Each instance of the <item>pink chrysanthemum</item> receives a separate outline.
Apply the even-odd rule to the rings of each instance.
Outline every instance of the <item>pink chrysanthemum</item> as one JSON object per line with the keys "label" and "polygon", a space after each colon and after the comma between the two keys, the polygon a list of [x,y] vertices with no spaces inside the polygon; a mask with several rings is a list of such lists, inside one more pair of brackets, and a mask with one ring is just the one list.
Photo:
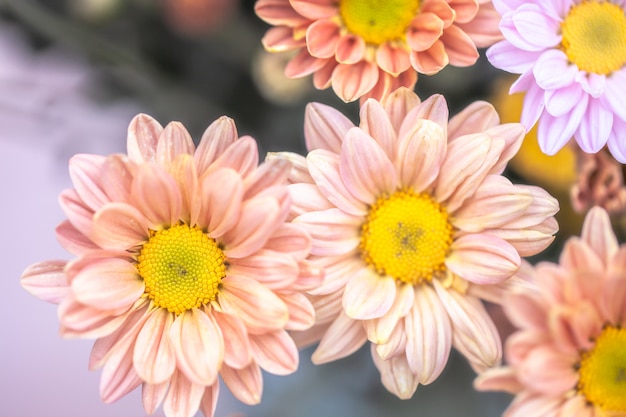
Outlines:
{"label": "pink chrysanthemum", "polygon": [[315,363],[329,362],[351,354],[369,339],[373,357],[386,388],[401,398],[411,397],[419,384],[427,384],[436,379],[445,366],[451,347],[455,346],[477,370],[497,364],[501,356],[501,340],[479,297],[494,299],[521,264],[520,255],[533,255],[549,245],[558,227],[553,217],[558,208],[557,201],[538,187],[514,185],[500,174],[520,146],[525,129],[518,123],[499,125],[497,114],[490,104],[477,101],[448,122],[448,111],[443,96],[434,96],[421,103],[413,91],[403,88],[391,94],[384,105],[369,98],[361,108],[359,128],[336,110],[321,104],[309,104],[305,118],[305,134],[309,151],[307,158],[287,155],[297,169],[292,176],[293,223],[305,226],[313,238],[312,261],[326,270],[325,282],[309,293],[316,309],[316,324],[310,331],[295,335],[301,345],[321,340],[312,358]]}
{"label": "pink chrysanthemum", "polygon": [[493,4],[502,16],[500,27],[505,39],[487,50],[487,57],[494,66],[521,75],[511,88],[511,93],[526,91],[521,121],[529,130],[539,119],[538,140],[543,153],[553,155],[574,137],[583,151],[594,154],[607,144],[613,156],[622,163],[626,162],[626,71],[626,20],[624,0],[563,0],[541,1],[493,0]]}
{"label": "pink chrysanthemum", "polygon": [[21,285],[38,297],[58,304],[62,335],[96,339],[89,363],[91,369],[103,367],[100,391],[104,402],[114,401],[142,384],[144,409],[150,414],[162,403],[167,417],[192,417],[199,407],[205,415],[212,417],[218,394],[218,373],[237,398],[248,404],[259,403],[262,389],[261,368],[276,374],[292,373],[298,365],[298,350],[286,330],[303,330],[314,324],[313,306],[300,291],[311,288],[321,281],[321,274],[306,261],[312,241],[302,226],[286,223],[290,205],[286,179],[291,166],[283,161],[270,161],[259,166],[256,142],[250,137],[238,137],[233,121],[223,116],[205,131],[197,150],[184,127],[175,121],[164,128],[147,115],[139,115],[129,124],[128,155],[77,155],[70,161],[70,174],[75,188],[61,193],[60,202],[68,218],[56,230],[61,244],[78,258],[70,262],[50,261],[33,265],[24,272]]}
{"label": "pink chrysanthemum", "polygon": [[519,330],[508,339],[505,352],[508,366],[489,370],[476,380],[476,388],[483,390],[502,390],[516,394],[515,399],[504,415],[511,417],[543,416],[611,417],[626,416],[626,245],[618,246],[607,211],[595,206],[588,213],[584,223],[581,238],[571,238],[566,244],[558,264],[544,262],[529,268],[529,286],[508,290],[504,297],[504,310],[511,321]]}
{"label": "pink chrysanthemum", "polygon": [[496,24],[500,18],[489,0],[262,0],[258,0],[255,6],[256,13],[263,20],[276,27],[269,30],[262,41],[267,51],[276,52],[294,50],[299,52],[286,66],[286,76],[293,78],[314,74],[313,81],[317,89],[324,89],[332,86],[336,94],[346,102],[371,97],[380,100],[400,86],[413,87],[417,79],[417,72],[433,75],[449,64],[463,67],[473,65],[478,57],[477,47],[487,47],[502,38]]}

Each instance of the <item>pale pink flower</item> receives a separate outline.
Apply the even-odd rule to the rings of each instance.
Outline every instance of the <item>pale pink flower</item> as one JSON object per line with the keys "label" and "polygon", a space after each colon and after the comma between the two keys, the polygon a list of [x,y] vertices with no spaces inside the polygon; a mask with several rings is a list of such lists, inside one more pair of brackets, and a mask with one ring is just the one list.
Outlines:
{"label": "pale pink flower", "polygon": [[510,93],[526,91],[521,121],[529,129],[538,121],[538,141],[543,152],[552,156],[573,137],[584,152],[595,153],[607,144],[614,157],[622,163],[626,163],[626,105],[626,20],[624,0],[563,0],[541,1],[493,0],[494,6],[502,16],[500,27],[505,39],[491,47],[487,52],[488,60],[498,68],[521,75],[511,88]]}
{"label": "pale pink flower", "polygon": [[290,153],[287,157],[295,162],[292,174],[293,223],[305,226],[313,238],[312,261],[326,270],[324,284],[309,292],[316,310],[316,325],[309,331],[294,335],[300,345],[320,341],[311,359],[319,364],[345,357],[370,340],[373,358],[386,388],[401,398],[411,397],[419,384],[429,384],[441,374],[453,345],[478,370],[498,364],[502,347],[496,329],[479,298],[495,300],[520,266],[521,257],[539,252],[551,243],[558,226],[553,216],[558,209],[558,202],[539,187],[515,185],[501,175],[509,159],[516,153],[525,132],[519,123],[500,125],[496,111],[486,102],[476,102],[448,121],[448,110],[443,96],[435,95],[422,103],[412,91],[403,88],[391,94],[384,104],[369,98],[361,108],[359,128],[339,112],[322,104],[309,104],[305,118],[305,135],[309,152],[306,160]]}
{"label": "pale pink flower", "polygon": [[539,263],[532,271],[532,284],[505,292],[503,305],[506,315],[518,329],[508,340],[505,351],[507,366],[489,370],[477,378],[475,385],[479,390],[499,390],[513,393],[517,395],[505,414],[509,417],[546,416],[609,417],[626,416],[626,245],[619,246],[607,212],[598,206],[590,210],[585,219],[581,236],[572,238],[565,245],[558,264],[547,262]]}
{"label": "pale pink flower", "polygon": [[223,116],[208,127],[196,149],[190,135],[180,123],[172,122],[164,128],[150,116],[140,115],[132,120],[128,133],[128,155],[76,155],[70,162],[70,175],[75,187],[62,193],[59,200],[68,218],[56,228],[61,245],[78,257],[70,262],[50,261],[29,266],[22,276],[22,285],[35,296],[58,304],[62,335],[69,337],[96,338],[89,364],[90,369],[103,367],[100,391],[103,401],[111,403],[142,384],[144,409],[150,414],[162,403],[167,417],[192,417],[200,407],[205,416],[213,416],[219,389],[218,374],[238,399],[249,404],[259,403],[262,389],[261,369],[280,375],[293,372],[298,364],[298,349],[286,331],[308,329],[314,322],[313,306],[300,291],[314,287],[321,279],[321,273],[306,260],[312,241],[302,226],[286,223],[290,205],[286,181],[291,164],[275,160],[258,166],[257,144],[251,136],[238,137],[233,120]]}
{"label": "pale pink flower", "polygon": [[258,16],[272,26],[263,39],[264,47],[271,52],[295,50],[299,52],[286,66],[286,76],[296,78],[313,74],[315,88],[324,89],[331,86],[337,95],[346,102],[371,97],[380,100],[400,86],[413,87],[417,80],[417,73],[435,74],[449,64],[461,67],[473,65],[478,57],[477,47],[487,47],[502,38],[497,26],[499,17],[489,0],[412,0],[377,2],[358,0],[258,0],[254,8]]}

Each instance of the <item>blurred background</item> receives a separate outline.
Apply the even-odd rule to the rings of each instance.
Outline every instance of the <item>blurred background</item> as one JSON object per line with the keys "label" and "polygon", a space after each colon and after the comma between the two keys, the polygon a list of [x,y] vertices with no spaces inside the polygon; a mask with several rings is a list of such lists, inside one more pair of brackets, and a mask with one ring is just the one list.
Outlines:
{"label": "blurred background", "polygon": [[[23,268],[39,260],[70,258],[56,242],[54,228],[64,218],[56,200],[60,191],[71,186],[67,172],[67,161],[75,153],[109,154],[125,151],[126,129],[131,118],[140,111],[152,115],[164,125],[175,119],[184,123],[196,141],[211,122],[223,114],[234,118],[240,133],[255,136],[261,152],[287,150],[304,153],[303,123],[305,103],[316,101],[331,105],[357,121],[358,103],[343,104],[331,90],[315,91],[309,78],[289,80],[282,75],[288,56],[264,53],[260,40],[268,26],[254,15],[254,0],[0,0],[0,144],[3,230],[0,236],[2,263],[7,268],[1,281],[0,315],[6,320],[0,341],[0,417],[144,417],[139,389],[111,406],[100,402],[98,390],[99,373],[86,370],[92,341],[60,339],[55,307],[30,296],[18,285]],[[351,357],[326,366],[312,366],[309,349],[303,352],[299,372],[285,378],[266,375],[263,402],[252,408],[236,402],[223,384],[215,416],[287,417],[348,416],[492,417],[500,415],[512,397],[505,394],[479,393],[472,390],[473,373],[465,361],[454,352],[443,375],[430,386],[420,387],[412,400],[402,401],[385,391],[366,347]],[[423,99],[436,92],[446,95],[452,115],[475,99],[488,99],[497,104],[504,121],[519,121],[521,97],[510,103],[506,93],[511,80],[490,66],[483,54],[477,64],[469,68],[447,68],[435,76],[420,76],[416,90]],[[561,237],[579,232],[580,218],[567,207],[568,189],[575,177],[574,158],[570,152],[554,163],[536,167],[537,150],[529,149],[508,175],[516,182],[540,182],[564,203]],[[507,324],[494,307],[494,314],[505,330]],[[554,257],[558,243],[542,257]]]}

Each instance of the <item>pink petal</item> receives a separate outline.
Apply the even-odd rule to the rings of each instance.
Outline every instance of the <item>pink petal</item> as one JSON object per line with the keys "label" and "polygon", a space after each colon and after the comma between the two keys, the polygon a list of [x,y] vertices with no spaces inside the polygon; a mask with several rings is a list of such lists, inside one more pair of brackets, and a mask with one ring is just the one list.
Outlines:
{"label": "pink petal", "polygon": [[523,362],[518,367],[519,371],[518,374],[521,382],[528,385],[548,396],[560,396],[575,387],[578,379],[578,374],[575,370],[571,358],[563,355],[555,349],[545,346],[541,346],[531,351]]}
{"label": "pink petal", "polygon": [[271,52],[283,52],[301,48],[306,46],[306,39],[296,39],[294,36],[294,28],[283,26],[269,28],[263,37],[262,36],[261,42],[266,51]]}
{"label": "pink petal", "polygon": [[133,206],[125,203],[110,203],[97,212],[94,216],[93,222],[94,228],[94,235],[92,239],[102,248],[116,250],[126,250],[135,247],[148,240],[150,224],[143,214]]}
{"label": "pink petal", "polygon": [[255,3],[254,9],[256,14],[263,20],[271,25],[278,26],[286,25],[289,26],[298,26],[309,21],[308,20],[296,12],[289,1],[281,0],[260,0]]}
{"label": "pink petal", "polygon": [[519,328],[523,329],[546,330],[548,324],[546,320],[547,313],[545,303],[539,294],[531,291],[523,290],[519,290],[505,295],[503,301],[506,306],[505,312],[512,324]]}
{"label": "pink petal", "polygon": [[71,179],[77,193],[88,207],[95,211],[110,201],[102,187],[102,166],[106,158],[98,155],[77,154],[71,158],[69,164],[69,171]]}
{"label": "pink petal", "polygon": [[419,13],[413,20],[407,32],[407,45],[414,51],[424,51],[431,47],[439,38],[443,34],[444,22],[440,18],[433,13],[426,12],[424,13]]}
{"label": "pink petal", "polygon": [[210,387],[206,387],[200,405],[200,409],[202,413],[206,416],[213,416],[215,412],[216,407],[219,394],[219,382],[217,382]]}
{"label": "pink petal", "polygon": [[469,281],[481,285],[496,284],[511,277],[519,268],[521,259],[516,250],[504,240],[493,236],[482,234],[469,234],[460,237],[453,242],[450,248],[450,255],[445,259],[445,264],[452,272]]}
{"label": "pink petal", "polygon": [[202,203],[198,175],[192,155],[186,154],[180,154],[173,162],[170,166],[169,171],[177,183],[181,192],[182,203],[180,217],[187,225],[197,225],[199,217],[201,213],[201,207]]}
{"label": "pink petal", "polygon": [[199,226],[207,229],[207,234],[214,239],[222,237],[225,233],[233,228],[239,220],[241,203],[243,196],[244,188],[241,176],[233,170],[224,168],[215,171],[205,177],[200,185],[202,200],[202,209],[198,221]]}
{"label": "pink petal", "polygon": [[170,328],[169,335],[176,357],[177,368],[191,381],[186,384],[211,385],[216,382],[217,375],[224,357],[224,344],[222,332],[212,316],[195,308],[185,312],[177,317]]}
{"label": "pink petal", "polygon": [[254,405],[260,403],[263,387],[263,383],[261,371],[258,365],[254,361],[251,364],[241,369],[234,369],[229,366],[223,366],[220,373],[223,380],[230,390],[233,395],[239,400],[248,405]]}
{"label": "pink petal", "polygon": [[388,312],[379,318],[366,321],[366,326],[369,340],[373,343],[378,344],[383,344],[388,343],[390,338],[400,319],[407,315],[414,304],[414,291],[412,285],[406,284],[397,287],[396,296],[392,305]]}
{"label": "pink petal", "polygon": [[445,98],[439,94],[434,94],[423,102],[415,106],[406,116],[399,130],[398,138],[402,138],[414,131],[416,124],[422,119],[426,119],[436,123],[443,129],[445,138],[447,135],[447,129],[449,112]]}
{"label": "pink petal", "polygon": [[553,90],[565,87],[573,83],[576,75],[578,72],[578,68],[569,62],[564,52],[558,49],[551,49],[541,54],[533,67],[533,72],[538,86],[545,90]]}
{"label": "pink petal", "polygon": [[298,350],[294,342],[286,331],[278,331],[257,335],[251,335],[250,339],[253,357],[257,364],[267,372],[277,375],[285,375],[293,373],[297,369],[299,360]]}
{"label": "pink petal", "polygon": [[87,252],[99,249],[99,247],[91,240],[72,225],[68,220],[64,220],[55,229],[56,236],[61,246],[71,253],[75,255],[79,256]]}
{"label": "pink petal", "polygon": [[329,106],[319,103],[308,103],[305,109],[304,132],[307,150],[324,149],[339,154],[341,150],[341,144],[346,134],[350,128],[354,127],[353,123],[339,111]]}
{"label": "pink petal", "polygon": [[142,385],[142,402],[145,412],[152,415],[163,401],[167,392],[169,385],[169,380],[168,382],[159,384],[149,384],[145,382]]}
{"label": "pink petal", "polygon": [[329,62],[334,62],[334,60],[316,58],[309,53],[307,49],[302,49],[295,57],[290,60],[285,69],[285,75],[290,78],[301,78],[316,72],[324,67]]}
{"label": "pink petal", "polygon": [[336,60],[341,64],[353,65],[358,63],[365,58],[366,49],[366,44],[361,36],[350,34],[345,34],[339,38],[336,48]]}
{"label": "pink petal", "polygon": [[71,297],[66,297],[59,305],[58,313],[61,326],[61,334],[68,337],[97,338],[107,336],[116,330],[119,326],[123,324],[127,316],[124,311],[114,310],[103,310],[81,304]]}
{"label": "pink petal", "polygon": [[405,118],[420,102],[419,98],[411,89],[407,88],[401,87],[391,93],[384,103],[385,110],[388,114],[393,127],[396,132],[399,132],[402,124]]}
{"label": "pink petal", "polygon": [[309,25],[306,31],[306,43],[310,54],[315,57],[320,58],[332,58],[335,54],[340,36],[340,28],[338,24],[331,20],[319,20]]}
{"label": "pink petal", "polygon": [[230,117],[222,116],[209,125],[203,134],[195,153],[194,158],[198,173],[202,175],[211,165],[219,157],[234,143],[238,136],[237,130],[234,122]]}
{"label": "pink petal", "polygon": [[258,334],[283,329],[288,320],[288,310],[284,302],[273,292],[254,280],[238,276],[229,276],[223,280],[218,297],[219,304],[225,313],[238,317],[245,325],[249,333]]}
{"label": "pink petal", "polygon": [[401,399],[408,399],[412,397],[416,390],[419,384],[418,378],[412,371],[408,364],[406,356],[402,355],[395,356],[385,360],[380,359],[372,344],[372,358],[381,375],[381,381],[387,390]]}
{"label": "pink petal", "polygon": [[376,55],[375,57],[377,65],[384,71],[394,76],[398,76],[401,73],[411,68],[409,55],[405,49],[392,45],[389,43],[384,43],[376,49]]}
{"label": "pink petal", "polygon": [[101,169],[100,179],[103,189],[111,201],[127,202],[130,201],[132,181],[134,174],[134,166],[124,156],[118,155],[110,155],[103,163]]}
{"label": "pink petal", "polygon": [[321,364],[333,361],[348,356],[360,348],[367,340],[367,336],[363,326],[362,322],[350,318],[342,311],[336,319],[332,323],[320,341],[319,345],[312,355],[311,359],[314,364]]}
{"label": "pink petal", "polygon": [[407,337],[405,322],[406,321],[400,320],[394,328],[387,343],[374,345],[376,346],[376,352],[381,359],[386,360],[399,355],[406,355]]}
{"label": "pink petal", "polygon": [[506,123],[489,128],[484,132],[495,138],[501,139],[505,141],[504,149],[500,155],[496,164],[490,169],[490,174],[502,174],[504,171],[508,163],[518,152],[526,135],[526,131],[523,125],[519,123]]}
{"label": "pink petal", "polygon": [[455,23],[466,23],[472,20],[477,14],[479,10],[479,2],[475,0],[452,0],[447,4],[454,10],[456,15],[455,19]]}
{"label": "pink petal", "polygon": [[524,385],[520,383],[516,376],[514,368],[509,367],[490,368],[476,378],[473,385],[476,390],[481,391],[502,391],[514,394],[518,393],[523,390]]}
{"label": "pink petal", "polygon": [[172,225],[178,223],[180,216],[182,203],[180,190],[175,180],[161,168],[157,165],[145,164],[139,168],[132,185],[132,194],[136,205],[153,227],[150,228],[156,229],[158,226],[162,227]]}
{"label": "pink petal", "polygon": [[224,364],[239,369],[249,365],[252,360],[252,355],[250,343],[247,331],[243,322],[235,316],[219,312],[214,310],[212,314],[222,334],[224,342]]}
{"label": "pink petal", "polygon": [[288,0],[291,5],[297,12],[311,20],[323,19],[332,17],[337,14],[337,8],[334,2],[326,0]]}
{"label": "pink petal", "polygon": [[494,67],[518,74],[524,73],[532,68],[534,62],[538,59],[540,52],[534,51],[528,51],[520,49],[513,45],[507,40],[503,40],[490,47],[487,51],[486,55],[489,61]]}
{"label": "pink petal", "polygon": [[362,320],[372,319],[381,317],[389,311],[393,304],[396,297],[396,284],[394,278],[387,276],[381,276],[365,267],[364,269],[354,275],[347,283],[343,295],[343,307],[347,315],[353,319]]}
{"label": "pink petal", "polygon": [[443,305],[431,287],[425,285],[415,289],[415,299],[412,307],[405,319],[405,327],[407,335],[406,350],[407,364],[414,374],[417,381],[423,384],[428,384],[434,381],[442,372],[447,362],[450,352],[452,341],[452,331],[448,315]]}
{"label": "pink petal", "polygon": [[174,350],[169,338],[169,331],[173,321],[173,314],[162,308],[157,308],[148,313],[148,318],[137,337],[133,354],[133,362],[138,375],[146,382],[150,384],[160,384],[169,380],[176,368],[176,358]]}
{"label": "pink petal", "polygon": [[179,122],[170,122],[165,128],[161,134],[157,146],[156,157],[156,161],[164,167],[169,168],[170,164],[181,154],[186,154],[193,155],[195,150],[195,146],[191,137],[183,125]]}
{"label": "pink petal", "polygon": [[444,30],[440,38],[445,45],[446,52],[448,56],[450,64],[461,67],[470,66],[475,63],[479,56],[478,52],[471,38],[462,30],[455,25],[452,25]]}
{"label": "pink petal", "polygon": [[449,58],[446,52],[444,43],[440,40],[436,40],[434,44],[424,51],[418,52],[413,51],[410,55],[410,61],[413,68],[420,73],[428,75],[432,75],[437,73],[446,66],[449,64]]}
{"label": "pink petal", "polygon": [[339,64],[334,70],[332,76],[332,86],[335,93],[345,102],[350,102],[359,98],[371,90],[377,83],[379,75],[379,71],[376,64],[367,60],[363,60],[355,64]]}
{"label": "pink petal", "polygon": [[86,206],[77,194],[75,190],[71,189],[72,190],[64,190],[59,197],[59,202],[61,207],[69,222],[80,232],[88,238],[93,237],[93,211]]}
{"label": "pink petal", "polygon": [[44,301],[56,304],[60,303],[69,293],[70,289],[64,272],[66,261],[53,260],[34,264],[26,268],[22,274],[20,282],[23,288],[36,297]]}
{"label": "pink petal", "polygon": [[136,162],[142,162],[155,161],[156,150],[159,137],[164,128],[151,116],[144,114],[139,114],[133,118],[129,125],[127,143],[127,153],[130,159]]}
{"label": "pink petal", "polygon": [[452,141],[460,136],[468,134],[482,132],[488,129],[499,125],[499,117],[494,107],[489,103],[482,100],[473,102],[451,118],[448,124],[448,140]]}
{"label": "pink petal", "polygon": [[323,195],[331,202],[345,213],[356,216],[362,216],[366,214],[367,208],[365,204],[353,197],[348,187],[341,178],[340,169],[341,161],[339,155],[323,150],[315,150],[308,153],[307,160],[310,173]]}
{"label": "pink petal", "polygon": [[314,308],[311,303],[305,295],[301,293],[292,293],[288,294],[281,294],[279,295],[289,310],[289,320],[286,326],[286,330],[293,331],[301,331],[306,330],[314,325],[316,320]]}
{"label": "pink petal", "polygon": [[586,111],[581,119],[580,125],[575,135],[578,143],[583,152],[591,153],[595,153],[601,150],[606,144],[612,129],[613,121],[614,116],[612,110],[605,109],[599,99],[590,99]]}
{"label": "pink petal", "polygon": [[[224,151],[207,169],[204,174],[210,173],[222,168],[229,168],[234,170],[240,174],[244,179],[258,167],[258,150],[256,142],[251,136],[244,136],[238,139],[227,148]],[[198,172],[203,176],[199,168]]]}
{"label": "pink petal", "polygon": [[338,209],[329,209],[322,211],[306,213],[295,218],[293,223],[300,224],[305,226],[312,239],[313,245],[311,250],[311,254],[324,256],[341,255],[352,252],[358,246],[360,239],[359,232],[362,220],[361,217],[352,216],[345,213]]}
{"label": "pink petal", "polygon": [[269,289],[274,290],[286,288],[290,286],[297,278],[299,271],[297,261],[290,256],[285,256],[272,251],[263,249],[253,255],[240,259],[235,259],[230,262],[227,274],[243,276],[253,279],[261,283]]}
{"label": "pink petal", "polygon": [[169,390],[163,404],[163,410],[165,415],[175,417],[193,417],[199,409],[201,401],[205,391],[205,385],[194,383],[185,377],[182,372],[176,372],[171,380]]}
{"label": "pink petal", "polygon": [[95,261],[81,271],[73,280],[71,284],[73,293],[78,302],[104,310],[111,310],[128,307],[141,297],[144,292],[144,283],[134,265],[124,260],[113,258],[99,261]]}
{"label": "pink petal", "polygon": [[446,151],[446,140],[443,129],[436,123],[429,120],[421,119],[414,124],[414,130],[406,132],[404,136],[400,140],[398,152],[398,156],[395,163],[396,169],[399,175],[399,182],[402,187],[410,187],[417,191],[427,190],[435,180],[439,173],[439,169],[445,157]]}
{"label": "pink petal", "polygon": [[118,353],[109,357],[103,369],[100,382],[100,394],[101,398],[104,403],[111,403],[116,401],[124,396],[133,390],[141,384],[141,379],[135,371],[132,360],[132,354],[126,351]]}
{"label": "pink petal", "polygon": [[485,48],[494,44],[502,39],[502,34],[498,27],[498,23],[500,20],[500,15],[495,9],[491,2],[482,2],[478,12],[471,21],[462,23],[457,20],[456,24],[471,38],[478,48]]}
{"label": "pink petal", "polygon": [[311,247],[311,239],[303,226],[291,223],[284,223],[270,238],[265,246],[265,249],[277,252],[284,254],[288,254],[299,260],[305,259],[309,255]]}
{"label": "pink petal", "polygon": [[626,85],[626,71],[622,66],[622,69],[612,72],[606,79],[606,83],[605,98],[608,103],[607,107],[613,110],[618,118],[625,122],[626,122],[626,110],[623,105],[624,95],[624,85]]}
{"label": "pink petal", "polygon": [[395,191],[397,184],[397,180],[393,164],[378,143],[370,136],[359,128],[351,128],[345,138],[342,148],[340,170],[342,180],[353,196],[366,204],[373,204],[380,195]]}
{"label": "pink petal", "polygon": [[271,187],[279,186],[283,186],[287,184],[287,179],[292,168],[291,162],[285,159],[271,159],[264,162],[249,176],[244,180],[245,193],[243,198],[248,199],[252,198]]}
{"label": "pink petal", "polygon": [[360,122],[359,127],[379,144],[390,160],[394,159],[396,155],[395,149],[397,141],[396,134],[387,114],[385,110],[380,102],[369,98],[361,107],[360,112]]}

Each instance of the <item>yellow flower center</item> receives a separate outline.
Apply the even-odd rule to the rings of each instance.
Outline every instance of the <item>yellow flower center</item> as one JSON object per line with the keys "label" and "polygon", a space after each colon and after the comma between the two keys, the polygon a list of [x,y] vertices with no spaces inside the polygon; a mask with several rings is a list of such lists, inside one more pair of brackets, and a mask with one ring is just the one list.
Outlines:
{"label": "yellow flower center", "polygon": [[339,11],[345,25],[350,33],[360,36],[368,43],[378,45],[387,41],[404,40],[407,29],[419,10],[419,0],[339,0]]}
{"label": "yellow flower center", "polygon": [[226,274],[225,255],[216,242],[197,227],[192,227],[182,224],[158,231],[151,231],[151,237],[143,246],[137,258],[138,262],[137,267],[139,273],[145,282],[145,295],[153,301],[155,305],[178,315],[190,309],[195,308],[214,300],[218,292],[218,286]]}
{"label": "yellow flower center", "polygon": [[607,1],[599,1],[583,0],[583,2],[572,7],[565,19],[561,24],[562,36],[562,48],[570,61],[580,69],[587,72],[606,75],[623,67],[626,63],[626,18],[624,10],[621,6]]}
{"label": "yellow flower center", "polygon": [[584,395],[587,401],[607,412],[626,413],[626,329],[608,326],[602,332],[595,342],[594,346],[590,351],[584,352],[580,363],[578,388]]}
{"label": "yellow flower center", "polygon": [[389,196],[383,196],[372,206],[362,227],[359,247],[363,260],[379,274],[392,276],[398,281],[415,285],[425,282],[430,282],[434,276],[445,270],[444,262],[452,241],[452,227],[449,222],[447,212],[426,193],[416,194],[411,190],[400,190]]}

